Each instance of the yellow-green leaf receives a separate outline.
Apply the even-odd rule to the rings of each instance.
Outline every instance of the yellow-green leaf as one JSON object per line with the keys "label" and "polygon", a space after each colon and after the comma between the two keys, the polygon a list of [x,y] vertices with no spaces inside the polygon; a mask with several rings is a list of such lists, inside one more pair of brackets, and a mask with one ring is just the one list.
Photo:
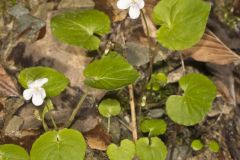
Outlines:
{"label": "yellow-green leaf", "polygon": [[111,90],[119,89],[120,88],[126,86],[135,82],[139,76],[139,74],[122,56],[115,52],[110,52],[108,55],[104,56],[99,60],[95,60],[95,61],[88,65],[84,71],[84,76],[86,77],[85,82],[88,85],[94,88],[100,89]]}
{"label": "yellow-green leaf", "polygon": [[165,47],[172,50],[181,50],[189,48],[196,44],[202,36],[205,30],[208,17],[211,7],[209,2],[205,2],[202,0],[161,0],[154,8],[153,15],[153,19],[156,24],[161,26],[157,32],[157,38],[158,42],[162,44]]}

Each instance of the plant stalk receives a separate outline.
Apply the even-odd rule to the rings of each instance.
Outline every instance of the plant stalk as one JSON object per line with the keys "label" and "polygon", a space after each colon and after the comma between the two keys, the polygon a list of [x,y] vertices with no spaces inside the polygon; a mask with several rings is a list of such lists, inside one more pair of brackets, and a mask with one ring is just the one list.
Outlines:
{"label": "plant stalk", "polygon": [[151,146],[152,142],[151,137],[152,139],[151,132],[149,132],[148,136],[149,142],[149,146]]}
{"label": "plant stalk", "polygon": [[108,117],[107,132],[108,133],[110,133],[110,129],[111,117]]}
{"label": "plant stalk", "polygon": [[153,53],[151,49],[151,41],[150,32],[147,22],[145,14],[143,11],[144,10],[141,10],[141,14],[143,18],[144,23],[147,31],[148,47],[149,51],[149,75],[148,80],[152,79],[151,78],[151,75],[153,71],[153,67],[154,57]]}
{"label": "plant stalk", "polygon": [[80,99],[76,107],[73,111],[70,117],[65,125],[66,128],[69,128],[71,125],[75,117],[79,111],[81,106],[86,98],[88,94],[86,93],[84,93],[82,97]]}
{"label": "plant stalk", "polygon": [[42,120],[42,124],[45,132],[49,130],[49,129],[44,119],[43,118],[42,116],[41,118]]}
{"label": "plant stalk", "polygon": [[129,93],[130,99],[129,104],[130,102],[131,116],[131,121],[132,121],[131,125],[132,129],[132,133],[133,141],[136,142],[138,137],[137,133],[137,129],[136,116],[135,105],[134,98],[133,85],[129,85],[128,87],[129,89]]}
{"label": "plant stalk", "polygon": [[52,115],[50,112],[50,109],[48,105],[47,106],[49,113],[49,115],[55,130],[58,130],[58,128]]}

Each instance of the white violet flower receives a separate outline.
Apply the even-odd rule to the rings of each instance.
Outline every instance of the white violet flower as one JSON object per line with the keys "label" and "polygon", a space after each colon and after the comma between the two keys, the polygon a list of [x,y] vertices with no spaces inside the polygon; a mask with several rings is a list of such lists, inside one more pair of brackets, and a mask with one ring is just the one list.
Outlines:
{"label": "white violet flower", "polygon": [[117,5],[118,8],[121,9],[128,9],[129,7],[129,14],[130,18],[135,19],[137,19],[140,15],[140,10],[144,7],[145,3],[144,0],[118,0]]}
{"label": "white violet flower", "polygon": [[28,89],[25,89],[23,93],[23,96],[25,100],[30,100],[32,97],[32,102],[35,106],[39,106],[43,104],[44,100],[46,97],[46,93],[44,89],[45,88],[42,88],[43,85],[48,82],[48,79],[46,78],[41,78],[43,79],[38,79],[28,84]]}

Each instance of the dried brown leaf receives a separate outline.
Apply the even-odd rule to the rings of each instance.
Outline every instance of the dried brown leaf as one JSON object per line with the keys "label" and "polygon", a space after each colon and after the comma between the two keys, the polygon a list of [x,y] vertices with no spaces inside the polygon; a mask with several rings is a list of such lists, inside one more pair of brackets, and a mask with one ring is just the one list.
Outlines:
{"label": "dried brown leaf", "polygon": [[110,140],[111,138],[110,137],[105,131],[102,125],[97,125],[96,127],[88,132],[84,133],[84,136],[87,142],[87,143],[91,149],[95,149],[104,151],[106,150],[108,145],[109,145],[111,141]]}
{"label": "dried brown leaf", "polygon": [[[144,12],[143,10],[146,20],[146,22],[148,26],[150,37],[155,38],[156,38],[156,35],[157,29],[151,18],[152,16],[153,9],[154,7],[158,2],[157,0],[146,0],[145,3],[145,7]],[[143,17],[143,15],[141,19],[144,31],[144,32],[147,36],[147,30]]]}
{"label": "dried brown leaf", "polygon": [[95,2],[95,8],[103,11],[108,14],[111,19],[112,22],[116,22],[121,21],[125,19],[127,15],[127,10],[121,10],[117,8],[117,0],[94,0]]}
{"label": "dried brown leaf", "polygon": [[216,35],[209,31],[206,31],[199,43],[191,48],[183,51],[184,58],[185,57],[191,57],[197,61],[206,62],[222,65],[235,63],[239,63],[240,61],[240,56],[235,53],[224,44]]}
{"label": "dried brown leaf", "polygon": [[19,93],[13,81],[10,77],[6,72],[2,66],[0,64],[0,97],[12,97],[19,96]]}

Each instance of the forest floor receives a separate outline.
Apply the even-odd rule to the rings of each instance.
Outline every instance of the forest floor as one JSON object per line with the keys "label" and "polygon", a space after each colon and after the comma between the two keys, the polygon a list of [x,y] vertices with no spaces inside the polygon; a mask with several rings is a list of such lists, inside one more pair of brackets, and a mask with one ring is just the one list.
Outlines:
{"label": "forest floor", "polygon": [[[95,8],[108,14],[112,22],[112,31],[103,40],[100,50],[104,51],[114,49],[122,52],[118,44],[124,44],[127,52],[126,58],[133,65],[145,76],[148,75],[148,66],[149,62],[146,31],[143,24],[143,19],[133,20],[129,19],[126,11],[119,10],[116,6],[117,0],[7,0],[1,0],[0,5],[0,131],[0,144],[12,143],[19,144],[29,151],[35,139],[44,132],[39,115],[41,108],[26,102],[20,98],[22,94],[22,89],[17,81],[17,75],[22,69],[32,66],[49,66],[65,74],[70,80],[70,85],[63,94],[53,99],[55,109],[50,112],[59,127],[63,127],[86,88],[84,84],[83,70],[86,65],[92,61],[95,52],[88,53],[84,49],[63,44],[52,37],[49,25],[52,16],[62,11],[83,8]],[[201,41],[196,46],[182,53],[185,67],[185,73],[203,73],[216,83],[218,93],[212,108],[205,120],[199,124],[189,127],[178,125],[170,120],[165,113],[165,103],[168,96],[179,93],[178,81],[184,74],[182,68],[181,57],[178,52],[171,52],[158,45],[153,44],[152,48],[156,54],[153,68],[153,72],[163,72],[167,74],[169,84],[158,91],[149,91],[142,88],[141,81],[134,86],[135,100],[138,119],[143,115],[154,118],[163,118],[167,123],[167,132],[161,136],[168,149],[168,160],[240,160],[240,67],[239,63],[240,43],[240,0],[211,0],[212,8],[206,31]],[[88,144],[86,160],[103,160],[108,159],[104,151],[111,142],[119,143],[122,138],[131,138],[131,133],[128,124],[131,117],[129,109],[129,98],[128,89],[122,89],[118,91],[107,92],[92,90],[91,95],[86,98],[79,113],[71,127],[82,132]],[[121,103],[123,110],[120,115],[112,119],[110,135],[106,131],[107,121],[100,116],[96,106],[103,97],[117,98]],[[215,154],[206,148],[200,151],[193,151],[190,145],[192,140],[197,138],[206,143],[214,138],[219,144],[221,150]],[[147,21],[150,27],[151,37],[155,36],[156,29],[150,18],[150,14],[157,0],[146,0],[145,10]],[[143,94],[147,100],[141,113],[140,110]],[[48,126],[53,127],[48,113],[46,119]]]}

